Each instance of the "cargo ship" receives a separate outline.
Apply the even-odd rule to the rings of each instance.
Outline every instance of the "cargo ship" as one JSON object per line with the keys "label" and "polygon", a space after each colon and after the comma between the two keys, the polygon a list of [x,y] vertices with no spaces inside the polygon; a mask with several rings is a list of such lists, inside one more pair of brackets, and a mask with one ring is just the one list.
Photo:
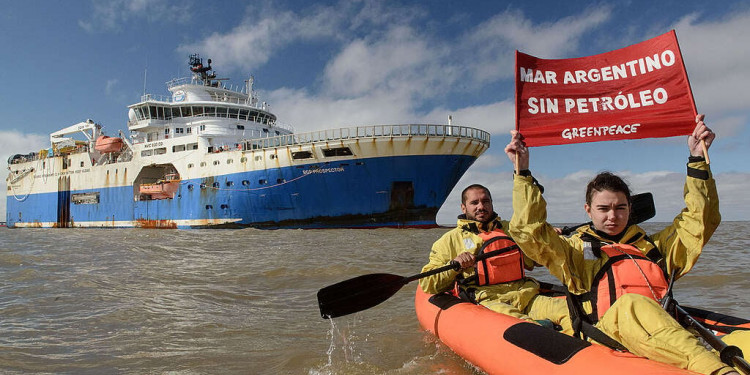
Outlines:
{"label": "cargo ship", "polygon": [[51,133],[49,148],[25,154],[15,154],[8,159],[6,220],[8,228],[123,227],[168,228],[318,228],[435,227],[437,212],[462,175],[490,145],[490,133],[475,128],[445,124],[404,124],[357,126],[298,133],[278,122],[266,102],[259,101],[252,76],[238,87],[227,87],[225,78],[216,78],[209,58],[205,66],[200,56],[191,54],[189,62],[191,76],[170,80],[166,86],[171,95],[159,96],[145,93],[139,102],[128,107],[128,135],[106,136],[101,125],[89,119]]}

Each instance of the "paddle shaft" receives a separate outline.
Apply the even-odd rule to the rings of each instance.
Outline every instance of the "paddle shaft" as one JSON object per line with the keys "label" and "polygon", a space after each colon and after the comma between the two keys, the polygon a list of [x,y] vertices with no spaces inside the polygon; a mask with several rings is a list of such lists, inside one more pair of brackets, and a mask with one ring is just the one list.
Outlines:
{"label": "paddle shaft", "polygon": [[701,323],[687,313],[682,307],[675,303],[673,306],[675,307],[678,313],[682,314],[685,323],[695,329],[701,336],[705,340],[716,350],[719,352],[720,357],[723,362],[731,366],[734,366],[740,369],[746,374],[750,374],[750,365],[743,357],[742,350],[735,346],[726,344],[711,331],[703,326]]}

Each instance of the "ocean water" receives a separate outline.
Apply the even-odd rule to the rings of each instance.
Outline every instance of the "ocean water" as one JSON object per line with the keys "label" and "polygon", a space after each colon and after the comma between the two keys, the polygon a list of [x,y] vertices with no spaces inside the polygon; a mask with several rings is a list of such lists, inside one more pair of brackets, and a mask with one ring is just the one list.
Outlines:
{"label": "ocean water", "polygon": [[[0,228],[0,371],[5,374],[46,373],[95,374],[302,374],[317,375],[372,374],[481,374],[419,327],[413,310],[414,281],[384,303],[363,312],[331,320],[321,319],[315,294],[321,288],[355,276],[380,272],[406,276],[417,274],[427,259],[430,245],[449,228],[350,230],[265,230],[16,229]],[[675,284],[675,294],[680,303],[747,318],[750,299],[744,289],[750,276],[750,222],[724,222],[713,237],[694,270]],[[541,268],[531,275],[547,281],[555,281]],[[649,233],[662,228],[665,224],[644,224]]]}

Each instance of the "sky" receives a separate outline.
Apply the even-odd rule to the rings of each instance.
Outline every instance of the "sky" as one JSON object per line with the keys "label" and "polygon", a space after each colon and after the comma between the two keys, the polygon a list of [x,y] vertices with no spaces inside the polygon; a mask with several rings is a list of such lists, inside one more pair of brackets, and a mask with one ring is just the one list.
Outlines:
{"label": "sky", "polygon": [[[492,133],[491,147],[465,174],[438,213],[437,223],[451,225],[460,211],[460,189],[475,182],[492,190],[496,211],[505,219],[511,218],[512,165],[503,152],[514,124],[514,50],[544,58],[571,58],[598,54],[631,45],[675,29],[698,109],[718,136],[709,150],[712,171],[717,182],[723,221],[750,219],[750,98],[745,91],[750,82],[750,1],[711,2],[692,0],[594,2],[574,1],[374,1],[199,1],[133,0],[25,1],[0,0],[0,119],[0,157],[4,161],[13,154],[35,151],[48,146],[49,133],[90,118],[102,125],[109,136],[126,130],[127,105],[138,102],[143,93],[167,95],[165,83],[173,78],[188,76],[188,56],[193,53],[212,59],[215,72],[239,86],[252,74],[256,89],[282,123],[293,127],[297,132],[375,124],[423,123],[446,124],[450,114],[454,125],[476,127]],[[684,206],[682,195],[688,153],[685,137],[591,143],[531,148],[531,171],[545,188],[550,223],[575,223],[588,221],[583,209],[585,184],[597,173],[606,169],[624,176],[634,193],[650,191],[655,196],[657,216],[651,221],[670,221]],[[0,172],[2,189],[6,191],[7,168]],[[5,199],[0,202],[0,217],[5,218]]]}

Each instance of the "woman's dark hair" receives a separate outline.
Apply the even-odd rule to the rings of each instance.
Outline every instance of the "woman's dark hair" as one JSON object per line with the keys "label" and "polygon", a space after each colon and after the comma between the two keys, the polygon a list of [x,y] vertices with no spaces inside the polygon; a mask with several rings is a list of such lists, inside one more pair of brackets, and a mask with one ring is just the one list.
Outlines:
{"label": "woman's dark hair", "polygon": [[596,176],[588,183],[586,190],[586,204],[591,205],[591,203],[594,192],[600,192],[606,190],[614,192],[622,192],[626,197],[628,202],[630,202],[631,198],[630,190],[626,182],[622,178],[607,171],[603,171]]}

